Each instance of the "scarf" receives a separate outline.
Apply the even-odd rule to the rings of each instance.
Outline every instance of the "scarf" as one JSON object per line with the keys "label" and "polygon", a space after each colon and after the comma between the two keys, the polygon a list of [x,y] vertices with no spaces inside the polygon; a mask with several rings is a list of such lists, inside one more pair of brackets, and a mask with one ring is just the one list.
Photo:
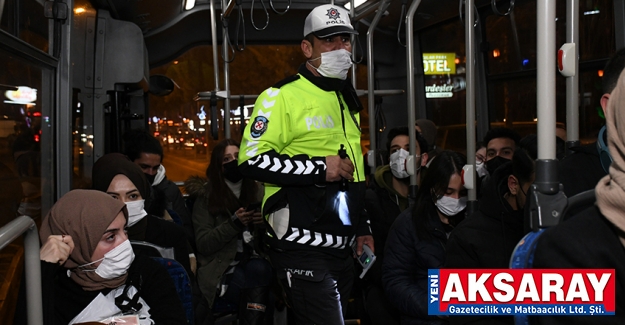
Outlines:
{"label": "scarf", "polygon": [[74,242],[75,246],[68,259],[62,266],[70,270],[69,277],[86,291],[95,291],[107,288],[116,288],[125,283],[128,274],[112,279],[103,279],[94,272],[84,272],[83,269],[97,269],[93,264],[80,269],[76,267],[92,262],[91,257],[104,233],[121,211],[127,219],[128,213],[124,203],[102,192],[91,190],[73,190],[64,195],[50,210],[42,222],[40,233],[40,242],[45,242],[50,235],[70,235]]}
{"label": "scarf", "polygon": [[129,160],[126,156],[119,153],[111,153],[103,156],[97,160],[93,167],[92,176],[92,188],[99,191],[106,192],[109,187],[111,182],[115,176],[121,174],[126,176],[137,188],[145,202],[145,206],[149,207],[151,192],[151,187],[146,178],[143,172],[139,166]]}
{"label": "scarf", "polygon": [[596,203],[602,214],[617,228],[621,242],[625,247],[625,216],[622,211],[625,211],[625,111],[620,107],[625,100],[625,78],[622,73],[616,87],[611,95],[606,112],[606,119],[608,146],[613,161],[606,176],[600,180],[595,189],[596,197]]}

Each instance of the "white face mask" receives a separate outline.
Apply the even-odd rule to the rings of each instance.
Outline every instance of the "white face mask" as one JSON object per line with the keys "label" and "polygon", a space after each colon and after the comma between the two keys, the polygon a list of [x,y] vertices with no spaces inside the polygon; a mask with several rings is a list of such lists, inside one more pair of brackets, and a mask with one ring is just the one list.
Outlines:
{"label": "white face mask", "polygon": [[409,152],[405,150],[400,148],[400,149],[396,151],[390,155],[390,165],[392,174],[398,179],[402,179],[406,178],[410,176],[406,169],[406,160],[409,155]]}
{"label": "white face mask", "polygon": [[144,204],[145,200],[136,200],[138,201],[134,201],[126,202],[126,206],[128,211],[129,218],[128,216],[128,227],[131,227],[146,216],[147,216],[147,212],[144,209]]}
{"label": "white face mask", "polygon": [[447,196],[443,196],[437,200],[435,204],[440,212],[449,217],[455,216],[463,210],[465,209],[467,201],[467,197],[462,197],[458,199]]}
{"label": "white face mask", "polygon": [[337,50],[321,53],[321,63],[317,70],[319,74],[325,77],[331,78],[335,78],[343,80],[347,79],[348,70],[352,67],[351,53],[344,49]]}
{"label": "white face mask", "polygon": [[476,172],[479,178],[487,175],[489,174],[487,170],[484,162],[483,161],[481,162],[476,162]]}
{"label": "white face mask", "polygon": [[[406,161],[409,155],[409,152],[401,148],[399,150],[390,155],[390,163],[391,171],[394,176],[399,179],[404,179],[409,177],[411,175],[407,171],[406,165]],[[416,162],[417,166],[415,172],[419,171],[421,167],[421,163],[420,159],[421,155],[416,155]]]}
{"label": "white face mask", "polygon": [[104,279],[112,279],[125,275],[135,257],[130,241],[127,238],[124,242],[105,254],[103,258],[80,266],[79,268],[83,267],[102,261],[98,267],[94,270],[82,270],[86,272],[93,271]]}

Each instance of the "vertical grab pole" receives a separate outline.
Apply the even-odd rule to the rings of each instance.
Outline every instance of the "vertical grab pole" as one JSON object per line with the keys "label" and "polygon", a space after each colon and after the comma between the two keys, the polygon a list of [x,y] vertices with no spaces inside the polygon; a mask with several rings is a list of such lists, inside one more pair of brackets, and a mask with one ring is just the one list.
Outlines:
{"label": "vertical grab pole", "polygon": [[[351,36],[352,52],[352,62],[351,79],[353,87],[356,89],[356,76],[357,78],[356,69],[357,69],[355,47],[354,47],[357,37],[357,36],[352,34]],[[350,19],[351,23],[354,24],[355,10],[355,0],[350,0],[350,11],[349,9]]]}
{"label": "vertical grab pole", "polygon": [[566,78],[566,104],[567,112],[566,116],[567,138],[567,149],[580,144],[579,137],[579,76],[578,72],[579,52],[579,0],[567,0],[566,11],[567,9],[566,42],[575,44],[575,51],[574,62],[575,70],[574,75]]}
{"label": "vertical grab pole", "polygon": [[215,91],[219,91],[219,72],[218,57],[217,34],[217,29],[215,9],[214,0],[210,0],[211,29],[212,48],[213,56],[214,75],[215,83]]}
{"label": "vertical grab pole", "polygon": [[[375,122],[375,111],[374,84],[375,78],[374,74],[373,41],[373,34],[376,27],[389,4],[389,0],[383,0],[380,4],[376,13],[367,31],[367,67],[368,89],[368,110],[369,126],[370,148],[375,155],[377,150],[376,136],[377,130]],[[375,156],[371,158],[371,173],[375,173],[376,163]]]}
{"label": "vertical grab pole", "polygon": [[32,224],[26,234],[24,240],[25,263],[26,275],[26,289],[27,295],[28,319],[28,325],[43,324],[42,292],[41,283],[41,264],[39,252],[40,246],[37,228],[34,222],[29,218]]}
{"label": "vertical grab pole", "polygon": [[[415,83],[415,78],[414,37],[414,30],[413,21],[415,13],[420,4],[421,0],[414,0],[410,6],[406,15],[406,44],[407,66],[407,85],[408,103],[407,107],[408,119],[408,125],[410,144],[410,155],[414,157],[416,147],[413,140],[416,139],[416,131],[414,125],[416,118],[416,106]],[[410,175],[410,191],[409,196],[412,202],[416,197],[416,193],[417,175]],[[413,164],[415,163],[413,159]]]}
{"label": "vertical grab pole", "polygon": [[[475,84],[476,80],[475,67],[475,35],[474,23],[475,19],[474,0],[466,0],[465,5],[465,41],[466,63],[466,127],[467,149],[467,166],[471,176],[476,175],[475,158],[475,145],[476,141],[475,118],[475,111],[476,93]],[[468,200],[467,215],[469,215],[477,209],[477,200],[476,181],[475,177],[468,177],[464,179],[472,184],[467,184],[468,192]]]}
{"label": "vertical grab pole", "polygon": [[[224,61],[224,84],[226,95],[224,103],[224,135],[226,139],[231,139],[231,129],[230,124],[231,120],[230,115],[230,100],[229,65],[229,45],[227,41],[228,37],[228,25],[224,26],[223,25],[222,50]],[[228,3],[226,2],[229,0],[222,0],[222,8],[227,8]]]}
{"label": "vertical grab pole", "polygon": [[538,155],[536,162],[536,177],[527,194],[529,206],[525,211],[529,220],[532,231],[536,232],[543,228],[557,225],[562,218],[562,214],[567,204],[567,198],[560,189],[560,184],[558,180],[558,162],[555,158],[556,149],[555,145],[556,107],[556,61],[555,36],[556,0],[542,0],[537,2],[537,77]]}
{"label": "vertical grab pole", "polygon": [[538,127],[537,131],[538,143],[538,159],[536,163],[536,180],[534,184],[539,192],[543,194],[556,194],[559,190],[559,183],[557,173],[557,162],[555,158],[556,95],[556,59],[555,36],[556,0],[537,1],[537,105]]}

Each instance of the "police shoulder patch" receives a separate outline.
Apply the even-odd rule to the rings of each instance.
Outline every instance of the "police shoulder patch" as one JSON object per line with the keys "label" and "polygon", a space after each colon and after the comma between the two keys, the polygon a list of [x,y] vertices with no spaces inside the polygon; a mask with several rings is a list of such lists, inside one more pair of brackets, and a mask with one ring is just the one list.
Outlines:
{"label": "police shoulder patch", "polygon": [[251,124],[250,127],[250,133],[253,139],[254,138],[258,138],[264,134],[267,129],[268,124],[269,120],[264,116],[257,116]]}

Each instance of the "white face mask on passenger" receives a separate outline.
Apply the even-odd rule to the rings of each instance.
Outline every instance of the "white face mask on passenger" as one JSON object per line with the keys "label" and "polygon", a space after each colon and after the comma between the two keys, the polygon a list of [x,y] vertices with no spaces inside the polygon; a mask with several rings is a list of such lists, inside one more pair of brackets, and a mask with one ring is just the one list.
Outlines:
{"label": "white face mask on passenger", "polygon": [[141,200],[126,202],[126,206],[128,211],[128,227],[131,227],[146,216],[147,216],[147,212],[144,210],[144,206],[145,200]]}
{"label": "white face mask on passenger", "polygon": [[105,254],[103,258],[77,267],[80,268],[102,261],[95,270],[82,270],[85,272],[89,272],[93,271],[104,279],[112,279],[125,275],[135,257],[130,241],[127,238],[124,242]]}
{"label": "white face mask on passenger", "polygon": [[[407,170],[406,161],[409,156],[409,152],[401,148],[395,152],[391,154],[390,159],[390,165],[392,174],[398,179],[404,179],[409,177],[410,175]],[[421,161],[420,159],[421,155],[416,155],[416,168],[415,172],[419,171],[421,167]]]}
{"label": "white face mask on passenger", "polygon": [[479,177],[483,177],[489,174],[486,168],[485,162],[481,161],[480,162],[476,162],[476,172],[478,176]]}
{"label": "white face mask on passenger", "polygon": [[351,54],[350,52],[344,49],[336,50],[322,53],[320,58],[311,59],[310,61],[321,59],[321,65],[316,69],[319,74],[325,77],[346,80],[348,72],[352,65]]}
{"label": "white face mask on passenger", "polygon": [[447,196],[443,196],[434,203],[440,212],[449,217],[453,217],[462,211],[466,208],[467,201],[467,197],[462,197],[458,199]]}

